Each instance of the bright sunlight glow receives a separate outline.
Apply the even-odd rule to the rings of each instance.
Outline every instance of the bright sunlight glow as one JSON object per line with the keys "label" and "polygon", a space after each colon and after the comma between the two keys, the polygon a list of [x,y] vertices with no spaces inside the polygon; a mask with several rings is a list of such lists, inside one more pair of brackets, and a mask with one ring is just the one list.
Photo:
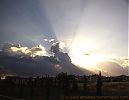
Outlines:
{"label": "bright sunlight glow", "polygon": [[92,46],[88,47],[85,47],[83,44],[79,45],[75,44],[77,45],[73,45],[71,48],[70,55],[72,60],[72,64],[73,63],[81,67],[91,70],[96,69],[96,66],[98,62],[103,61],[107,59],[106,57],[100,54],[98,54],[94,52],[94,48],[90,47]]}

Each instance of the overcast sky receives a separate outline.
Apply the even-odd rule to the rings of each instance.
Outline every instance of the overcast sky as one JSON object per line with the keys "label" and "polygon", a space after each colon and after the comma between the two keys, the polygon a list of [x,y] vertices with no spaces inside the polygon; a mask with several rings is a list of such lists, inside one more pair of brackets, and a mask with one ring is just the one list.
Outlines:
{"label": "overcast sky", "polygon": [[44,38],[50,39],[53,38],[60,40],[58,41],[63,41],[68,42],[72,45],[79,43],[78,45],[82,44],[84,46],[90,45],[94,47],[97,51],[98,52],[103,54],[116,56],[123,57],[128,56],[128,0],[0,0],[0,47],[4,42],[21,43],[22,45],[29,46],[33,46],[37,44],[44,44]]}

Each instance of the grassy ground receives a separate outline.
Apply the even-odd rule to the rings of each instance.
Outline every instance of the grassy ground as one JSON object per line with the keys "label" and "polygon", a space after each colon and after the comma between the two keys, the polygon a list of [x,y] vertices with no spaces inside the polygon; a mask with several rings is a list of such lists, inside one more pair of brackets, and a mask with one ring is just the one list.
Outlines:
{"label": "grassy ground", "polygon": [[[102,95],[109,96],[129,96],[129,82],[106,82],[104,83],[103,84],[102,91]],[[14,91],[13,95],[15,96],[13,97],[24,98],[25,98],[25,100],[46,100],[46,89],[42,88],[34,88],[34,89],[32,92],[29,87],[22,87],[21,90],[19,88],[15,88]],[[58,89],[54,87],[53,86],[50,90],[50,95],[49,93],[50,99],[51,100],[61,100],[65,99],[62,97],[64,97],[64,93],[62,89]],[[87,91],[88,91],[87,95],[96,95],[96,83],[88,83],[87,86]],[[79,94],[84,95],[82,94],[81,93],[82,89],[83,91],[83,85],[84,84],[80,83],[78,85],[78,92],[73,91],[73,94],[72,91],[68,92],[72,95],[81,95]],[[32,98],[31,96],[33,96],[33,99]],[[10,93],[10,90],[9,91]],[[20,91],[22,92],[19,92]]]}
{"label": "grassy ground", "polygon": [[128,95],[129,97],[129,82],[110,82],[108,83],[104,83],[103,90],[102,88],[103,94],[104,95]]}
{"label": "grassy ground", "polygon": [[[129,82],[104,82],[102,88],[102,95],[109,95],[109,96],[113,95],[118,96],[116,95],[121,96],[125,96],[123,95],[127,96],[128,95],[129,97]],[[92,84],[88,84],[88,92],[91,94],[95,95],[96,93],[96,83],[90,83]]]}

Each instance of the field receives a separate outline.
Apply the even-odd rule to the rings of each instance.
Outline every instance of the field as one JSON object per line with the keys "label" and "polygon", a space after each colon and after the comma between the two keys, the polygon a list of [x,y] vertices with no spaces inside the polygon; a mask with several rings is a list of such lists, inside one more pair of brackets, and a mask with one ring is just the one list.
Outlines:
{"label": "field", "polygon": [[[66,81],[60,80],[62,81],[57,80],[56,82],[54,81],[50,81],[53,79],[49,78],[45,79],[43,79],[43,81],[40,79],[35,79],[35,82],[32,78],[31,82],[30,80],[23,81],[26,83],[20,83],[16,84],[15,82],[5,79],[7,80],[1,80],[0,83],[0,100],[6,100],[4,96],[9,96],[6,98],[10,97],[15,98],[20,98],[23,100],[64,100],[64,97],[67,96],[97,96],[97,82],[93,82],[87,81],[85,84],[84,80],[70,80],[69,83]],[[129,82],[102,82],[102,87],[98,87],[101,88],[101,96],[129,96]],[[20,82],[21,80],[22,79],[18,79],[20,80],[16,82]],[[7,99],[10,100],[15,100],[13,99]],[[74,99],[71,100],[75,100],[75,97]],[[46,79],[50,79],[48,80]]]}

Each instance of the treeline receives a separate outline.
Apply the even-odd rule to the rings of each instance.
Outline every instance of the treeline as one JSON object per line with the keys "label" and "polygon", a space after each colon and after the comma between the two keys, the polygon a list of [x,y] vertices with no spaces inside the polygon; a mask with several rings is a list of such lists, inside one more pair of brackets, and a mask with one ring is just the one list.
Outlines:
{"label": "treeline", "polygon": [[[0,95],[9,96],[11,97],[24,98],[28,100],[35,100],[35,98],[41,98],[38,100],[42,100],[42,98],[45,98],[45,100],[51,100],[51,98],[54,100],[59,100],[53,98],[59,98],[56,96],[58,96],[62,98],[62,100],[65,99],[64,96],[68,96],[72,95],[72,96],[76,95],[74,96],[80,95],[78,96],[93,95],[97,95],[101,96],[102,94],[102,90],[104,79],[104,78],[101,74],[101,72],[100,71],[98,75],[89,76],[91,77],[85,75],[83,76],[69,75],[66,73],[62,73],[64,72],[60,73],[55,77],[54,77],[47,75],[44,77],[38,77],[34,78],[30,77],[31,78],[10,77],[6,77],[3,81],[1,78],[0,83]],[[95,88],[94,86],[96,92],[95,93],[89,92],[93,90],[89,90],[88,86],[92,84],[93,83],[95,84]]]}

